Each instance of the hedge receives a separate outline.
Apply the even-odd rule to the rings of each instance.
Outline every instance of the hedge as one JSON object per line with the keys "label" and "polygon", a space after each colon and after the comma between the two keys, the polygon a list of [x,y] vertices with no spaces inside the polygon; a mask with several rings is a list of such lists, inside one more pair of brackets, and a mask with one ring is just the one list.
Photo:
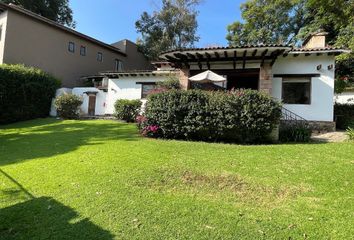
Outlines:
{"label": "hedge", "polygon": [[115,110],[114,115],[117,119],[126,121],[127,122],[134,122],[136,118],[140,111],[142,103],[140,100],[133,100],[119,99],[115,102],[114,106]]}
{"label": "hedge", "polygon": [[354,104],[342,104],[336,103],[334,106],[334,112],[336,123],[337,130],[338,129],[345,130],[349,127],[354,127]]}
{"label": "hedge", "polygon": [[82,104],[83,103],[82,99],[78,96],[73,94],[64,94],[57,97],[56,98],[54,103],[57,110],[57,112],[58,116],[64,119],[77,119],[79,116],[79,108]]}
{"label": "hedge", "polygon": [[252,90],[240,90],[229,92],[213,92],[197,90],[179,91],[181,90],[172,90],[166,92],[150,95],[146,107],[145,113],[146,123],[140,124],[143,131],[148,126],[158,127],[161,137],[171,139],[183,139],[192,140],[215,141],[238,142],[245,143],[254,143],[267,141],[269,135],[279,122],[281,111],[281,104],[266,94]]}
{"label": "hedge", "polygon": [[48,74],[38,69],[32,68],[28,68],[22,65],[8,65],[4,64],[0,66],[0,124],[5,124],[13,122],[32,119],[41,117],[45,117],[49,115],[50,108],[52,99],[55,95],[56,89],[60,87],[60,81]]}

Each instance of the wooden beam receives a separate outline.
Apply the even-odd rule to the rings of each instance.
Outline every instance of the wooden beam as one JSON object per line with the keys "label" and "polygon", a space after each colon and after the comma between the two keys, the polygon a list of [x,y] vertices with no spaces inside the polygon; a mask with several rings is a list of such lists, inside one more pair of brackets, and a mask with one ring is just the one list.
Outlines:
{"label": "wooden beam", "polygon": [[315,55],[319,56],[323,54],[322,53],[318,53]]}
{"label": "wooden beam", "polygon": [[228,54],[227,51],[224,51],[224,54],[225,58],[228,58]]}
{"label": "wooden beam", "polygon": [[198,61],[198,66],[201,71],[202,69],[202,65],[200,61]]}
{"label": "wooden beam", "polygon": [[192,54],[188,53],[186,53],[188,57],[192,59],[196,59],[196,56]]}
{"label": "wooden beam", "polygon": [[298,57],[299,56],[298,52],[297,54],[293,54],[294,57]]}
{"label": "wooden beam", "polygon": [[188,59],[187,55],[180,53],[176,53],[173,55],[177,58],[182,59]]}
{"label": "wooden beam", "polygon": [[205,53],[207,60],[207,67],[209,71],[211,67],[210,68],[210,63],[211,55],[209,53],[205,52]]}
{"label": "wooden beam", "polygon": [[245,69],[246,61],[247,50],[244,50],[243,57],[243,69]]}
{"label": "wooden beam", "polygon": [[234,51],[233,65],[233,68],[236,69],[236,65],[237,53],[238,52]]}
{"label": "wooden beam", "polygon": [[261,61],[261,66],[263,66],[264,65],[265,57],[268,51],[268,49],[266,49],[262,52],[261,56],[262,60]]}
{"label": "wooden beam", "polygon": [[281,78],[292,77],[320,77],[320,74],[314,73],[307,73],[303,74],[274,74],[273,77]]}
{"label": "wooden beam", "polygon": [[177,61],[179,60],[171,56],[167,55],[165,55],[165,59],[166,58],[171,61]]}
{"label": "wooden beam", "polygon": [[312,54],[310,53],[305,53],[305,56],[310,56]]}
{"label": "wooden beam", "polygon": [[203,55],[199,53],[196,53],[197,57],[201,60],[203,59]]}
{"label": "wooden beam", "polygon": [[255,49],[252,54],[252,58],[253,57],[257,54],[257,49]]}
{"label": "wooden beam", "polygon": [[216,58],[220,58],[220,56],[218,52],[214,52],[214,53],[216,57]]}

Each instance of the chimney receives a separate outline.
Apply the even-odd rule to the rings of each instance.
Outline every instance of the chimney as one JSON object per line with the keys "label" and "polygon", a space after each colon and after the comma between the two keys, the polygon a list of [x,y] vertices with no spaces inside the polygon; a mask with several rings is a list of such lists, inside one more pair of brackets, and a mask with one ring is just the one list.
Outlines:
{"label": "chimney", "polygon": [[308,36],[304,41],[302,47],[303,48],[308,49],[321,48],[325,48],[326,46],[326,37],[328,34],[329,33],[321,30]]}

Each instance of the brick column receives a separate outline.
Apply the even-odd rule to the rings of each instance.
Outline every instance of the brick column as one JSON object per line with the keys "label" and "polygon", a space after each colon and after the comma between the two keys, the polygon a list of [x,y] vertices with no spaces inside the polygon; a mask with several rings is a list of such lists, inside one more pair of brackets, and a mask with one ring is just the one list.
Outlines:
{"label": "brick column", "polygon": [[272,72],[272,68],[269,63],[264,63],[264,65],[260,67],[259,85],[259,90],[267,93],[271,95],[272,93],[272,78],[273,80]]}
{"label": "brick column", "polygon": [[190,72],[189,69],[180,69],[179,76],[179,81],[182,89],[185,90],[189,89],[190,86],[189,81]]}

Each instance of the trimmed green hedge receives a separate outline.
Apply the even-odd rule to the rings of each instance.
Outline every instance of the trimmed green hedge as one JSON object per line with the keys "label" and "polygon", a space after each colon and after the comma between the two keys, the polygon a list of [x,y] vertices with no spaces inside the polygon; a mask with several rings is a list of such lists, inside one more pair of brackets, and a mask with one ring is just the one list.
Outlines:
{"label": "trimmed green hedge", "polygon": [[81,98],[80,97],[73,94],[64,94],[56,98],[54,103],[57,110],[57,112],[58,116],[64,119],[77,119],[79,116],[79,107],[81,106],[83,102]]}
{"label": "trimmed green hedge", "polygon": [[127,122],[134,122],[140,111],[142,103],[140,100],[131,100],[123,99],[119,99],[115,102],[114,106],[115,110],[114,115],[117,119],[126,121]]}
{"label": "trimmed green hedge", "polygon": [[0,124],[5,124],[13,122],[32,119],[41,117],[45,117],[49,115],[52,99],[55,95],[56,89],[60,87],[60,81],[48,74],[38,69],[25,67],[22,65],[5,65],[0,65]]}
{"label": "trimmed green hedge", "polygon": [[354,127],[354,104],[342,104],[336,103],[334,106],[334,112],[336,123],[336,128],[338,129],[345,130],[349,127]]}
{"label": "trimmed green hedge", "polygon": [[269,135],[279,122],[281,111],[281,104],[273,100],[269,95],[253,90],[241,90],[229,92],[212,92],[197,90],[180,91],[178,90],[172,90],[166,92],[150,95],[146,107],[145,114],[146,120],[142,127],[150,126],[159,127],[160,137],[172,139],[202,140],[205,141],[220,141],[250,143],[264,142],[268,140]]}

